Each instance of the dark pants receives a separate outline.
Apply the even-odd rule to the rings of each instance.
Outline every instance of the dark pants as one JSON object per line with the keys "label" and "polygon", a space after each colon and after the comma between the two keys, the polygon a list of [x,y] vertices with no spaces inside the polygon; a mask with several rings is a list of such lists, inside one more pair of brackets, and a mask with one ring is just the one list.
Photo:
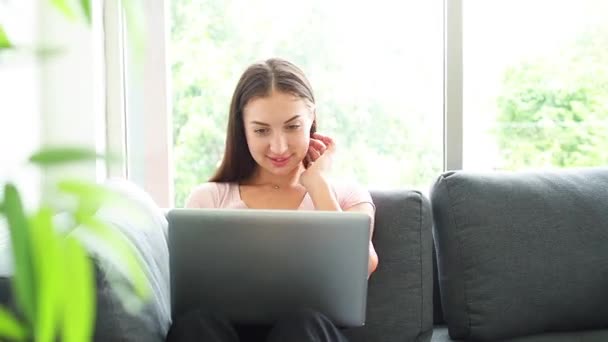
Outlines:
{"label": "dark pants", "polygon": [[198,310],[190,312],[174,321],[169,331],[166,342],[236,342],[240,341],[247,342],[347,342],[346,338],[339,329],[335,327],[329,319],[320,313],[310,310],[303,310],[278,320],[272,327],[249,326],[239,326],[235,327],[226,320],[215,315],[205,314]]}

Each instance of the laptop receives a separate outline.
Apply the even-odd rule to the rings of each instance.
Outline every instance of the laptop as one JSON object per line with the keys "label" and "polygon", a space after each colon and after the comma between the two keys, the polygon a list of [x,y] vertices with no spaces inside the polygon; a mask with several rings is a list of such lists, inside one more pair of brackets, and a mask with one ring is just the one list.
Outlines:
{"label": "laptop", "polygon": [[168,214],[172,304],[172,316],[176,317],[195,309],[220,313],[236,324],[270,324],[286,314],[299,309],[314,309],[324,314],[340,327],[355,327],[365,325],[367,290],[368,251],[370,217],[362,213],[311,211],[231,209],[173,209]]}

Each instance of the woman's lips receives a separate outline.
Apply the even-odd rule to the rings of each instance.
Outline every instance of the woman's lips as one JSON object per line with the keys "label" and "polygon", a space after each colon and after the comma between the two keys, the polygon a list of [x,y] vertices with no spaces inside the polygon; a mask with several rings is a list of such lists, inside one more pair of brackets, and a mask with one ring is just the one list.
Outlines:
{"label": "woman's lips", "polygon": [[289,162],[290,156],[286,156],[288,157],[274,158],[268,157],[272,163],[275,167],[281,167],[285,166]]}

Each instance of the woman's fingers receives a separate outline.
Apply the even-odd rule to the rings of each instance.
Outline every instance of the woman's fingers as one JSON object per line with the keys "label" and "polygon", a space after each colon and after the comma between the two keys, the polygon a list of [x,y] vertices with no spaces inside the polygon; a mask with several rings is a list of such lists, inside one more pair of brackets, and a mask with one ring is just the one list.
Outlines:
{"label": "woman's fingers", "polygon": [[310,146],[308,151],[308,155],[311,161],[313,162],[317,160],[321,155],[321,154],[318,150],[311,146]]}
{"label": "woman's fingers", "polygon": [[326,148],[335,147],[335,144],[333,139],[328,136],[320,134],[321,133],[314,133],[312,137],[313,138],[322,142],[326,147]]}
{"label": "woman's fingers", "polygon": [[315,149],[321,154],[323,154],[327,148],[327,146],[322,141],[315,139],[310,139],[310,147],[314,148]]}
{"label": "woman's fingers", "polygon": [[330,149],[333,151],[334,147],[335,148],[333,140],[329,137],[318,133],[314,133],[310,140],[309,147],[307,154],[307,158],[312,162],[314,162],[328,150]]}

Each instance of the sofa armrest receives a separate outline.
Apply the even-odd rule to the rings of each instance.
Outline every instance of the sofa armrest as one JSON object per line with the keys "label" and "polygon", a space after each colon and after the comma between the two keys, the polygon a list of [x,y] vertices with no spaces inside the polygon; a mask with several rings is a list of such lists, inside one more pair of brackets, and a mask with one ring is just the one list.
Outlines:
{"label": "sofa armrest", "polygon": [[376,208],[375,227],[373,242],[379,257],[379,267],[369,280],[366,323],[365,327],[348,330],[347,334],[351,342],[364,341],[430,341],[433,326],[432,297],[433,293],[432,270],[432,216],[428,200],[420,192],[400,190],[402,191],[371,191]]}

